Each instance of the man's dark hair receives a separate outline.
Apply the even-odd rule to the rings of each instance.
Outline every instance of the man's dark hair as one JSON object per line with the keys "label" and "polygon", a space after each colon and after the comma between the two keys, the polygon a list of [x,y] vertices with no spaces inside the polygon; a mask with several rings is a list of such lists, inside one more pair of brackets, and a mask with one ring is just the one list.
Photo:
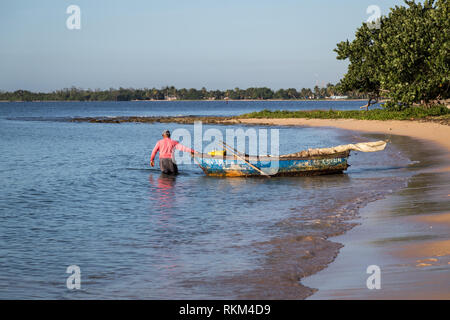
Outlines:
{"label": "man's dark hair", "polygon": [[171,135],[169,130],[165,130],[163,133],[164,136],[170,137],[170,135]]}

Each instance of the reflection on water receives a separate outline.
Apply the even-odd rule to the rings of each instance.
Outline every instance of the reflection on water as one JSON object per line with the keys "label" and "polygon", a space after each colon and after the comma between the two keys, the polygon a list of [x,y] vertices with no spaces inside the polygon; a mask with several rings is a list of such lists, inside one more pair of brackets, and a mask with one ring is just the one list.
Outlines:
{"label": "reflection on water", "polygon": [[155,199],[158,204],[158,206],[164,214],[165,209],[172,208],[174,202],[175,192],[174,188],[176,181],[176,176],[167,175],[162,173],[157,179],[155,183],[154,176],[150,174],[149,179],[150,185],[153,191],[150,196],[151,197],[151,201]]}

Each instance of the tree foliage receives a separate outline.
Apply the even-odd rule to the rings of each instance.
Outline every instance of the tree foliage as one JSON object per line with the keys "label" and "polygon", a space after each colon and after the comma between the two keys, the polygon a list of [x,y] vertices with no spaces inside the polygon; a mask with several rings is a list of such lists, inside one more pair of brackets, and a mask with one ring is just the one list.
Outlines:
{"label": "tree foliage", "polygon": [[[167,86],[160,89],[152,88],[135,89],[131,88],[124,88],[104,90],[81,89],[73,87],[47,93],[19,90],[12,92],[4,92],[0,91],[0,100],[7,101],[121,101],[144,100],[164,100],[168,99],[187,100],[221,100],[225,99],[240,100],[250,99],[257,100],[278,99],[282,100],[301,99],[323,99],[338,94],[339,90],[339,85],[334,85],[330,83],[325,87],[315,87],[314,91],[308,88],[302,88],[300,91],[294,88],[274,90],[266,87],[257,88],[255,87],[244,89],[237,88],[223,91],[219,90],[208,90],[205,88],[198,90],[194,88],[186,89],[178,89],[173,86]],[[347,94],[349,98],[365,98],[365,96],[356,91],[352,91]]]}
{"label": "tree foliage", "polygon": [[428,106],[433,102],[449,98],[450,80],[449,64],[450,60],[450,21],[449,16],[450,0],[427,0],[422,3],[405,0],[406,6],[395,6],[387,16],[383,16],[378,22],[380,27],[376,28],[365,23],[357,30],[354,41],[346,41],[336,44],[337,59],[344,60],[348,59],[350,63],[347,72],[341,82],[342,90],[356,90],[367,93],[369,97],[376,98],[381,95],[388,96],[391,100],[388,106],[410,106],[415,103],[422,103]]}

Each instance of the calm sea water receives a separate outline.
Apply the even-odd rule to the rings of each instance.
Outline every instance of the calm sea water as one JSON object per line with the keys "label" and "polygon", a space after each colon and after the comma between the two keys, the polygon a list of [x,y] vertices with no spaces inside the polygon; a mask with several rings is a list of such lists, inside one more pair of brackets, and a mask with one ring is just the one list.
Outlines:
{"label": "calm sea water", "polygon": [[137,101],[135,102],[67,102],[49,103],[45,102],[25,103],[6,103],[1,105],[1,113],[2,117],[30,117],[43,118],[103,116],[174,116],[183,115],[216,116],[223,115],[228,116],[257,111],[265,109],[274,110],[310,110],[314,109],[327,110],[331,109],[338,110],[348,110],[357,109],[366,103],[363,101],[231,101],[227,103],[224,101],[174,101],[170,102],[162,101]]}
{"label": "calm sea water", "polygon": [[[146,298],[167,299],[178,298],[303,297],[311,292],[298,283],[298,278],[321,268],[333,258],[339,247],[325,239],[350,227],[346,221],[355,215],[358,207],[401,186],[407,177],[409,161],[391,144],[386,151],[373,154],[357,154],[351,157],[351,166],[347,174],[305,178],[233,179],[206,177],[196,165],[180,165],[181,174],[175,178],[161,175],[158,168],[148,167],[150,154],[163,129],[184,128],[192,132],[194,126],[174,124],[93,124],[47,120],[85,116],[156,115],[232,115],[263,109],[357,109],[362,102],[193,102],[173,102],[75,103],[0,103],[0,298],[57,299],[123,298],[127,299]],[[383,136],[362,136],[330,128],[306,128],[280,127],[281,153],[294,152],[309,147],[325,147],[344,143],[374,140]],[[81,290],[69,290],[66,286],[66,267],[77,264],[81,270]],[[224,132],[229,126],[213,126]]]}

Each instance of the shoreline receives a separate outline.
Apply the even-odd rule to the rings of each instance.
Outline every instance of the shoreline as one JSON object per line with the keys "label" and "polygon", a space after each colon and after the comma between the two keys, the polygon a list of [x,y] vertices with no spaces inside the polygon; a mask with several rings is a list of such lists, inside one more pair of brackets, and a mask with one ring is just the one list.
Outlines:
{"label": "shoreline", "polygon": [[[450,169],[448,162],[450,155],[450,126],[429,122],[389,120],[385,121],[345,119],[238,119],[231,122],[250,125],[333,127],[360,133],[387,135],[388,140],[402,137],[411,140],[403,146],[402,152],[417,164],[410,165],[408,170],[416,171],[408,180],[407,186],[361,208],[354,219],[348,222],[357,224],[353,228],[328,240],[342,245],[335,259],[318,272],[300,279],[301,284],[313,290],[312,294],[306,298],[311,300],[324,299],[365,299],[433,299],[450,300],[448,281],[450,274],[450,190],[446,181],[450,181]],[[366,285],[368,276],[367,269],[371,264],[381,267],[381,290],[369,290]]]}
{"label": "shoreline", "polygon": [[[382,199],[370,203],[359,210],[358,217],[350,222],[359,224],[341,235],[328,239],[343,245],[335,259],[322,270],[314,274],[301,279],[300,283],[316,290],[308,299],[450,299],[448,280],[450,269],[450,207],[447,200],[450,195],[450,191],[445,181],[450,181],[450,170],[447,162],[450,157],[450,126],[416,121],[386,121],[343,119],[334,120],[322,119],[239,119],[239,123],[250,125],[266,125],[331,127],[365,133],[401,136],[406,136],[411,141],[404,146],[403,152],[411,159],[420,163],[418,168],[413,164],[410,170],[417,170],[410,179],[407,186]],[[368,290],[366,286],[367,273],[366,268],[372,264],[379,265],[382,272],[382,290]],[[430,193],[430,188],[436,192]]]}
{"label": "shoreline", "polygon": [[[301,281],[305,285],[319,290],[307,298],[312,300],[321,299],[388,299],[392,300],[403,299],[441,299],[446,300],[450,299],[450,290],[448,284],[450,269],[450,210],[448,181],[450,180],[450,171],[446,165],[450,154],[447,149],[443,150],[425,142],[407,137],[411,141],[403,144],[402,151],[416,162],[408,168],[413,173],[405,187],[381,199],[368,204],[360,210],[358,219],[351,221],[359,224],[345,234],[329,239],[344,245],[336,259],[323,270]],[[369,290],[366,286],[367,275],[366,268],[370,265],[378,265],[381,271],[381,290]],[[416,144],[416,148],[410,148],[412,144]]]}

